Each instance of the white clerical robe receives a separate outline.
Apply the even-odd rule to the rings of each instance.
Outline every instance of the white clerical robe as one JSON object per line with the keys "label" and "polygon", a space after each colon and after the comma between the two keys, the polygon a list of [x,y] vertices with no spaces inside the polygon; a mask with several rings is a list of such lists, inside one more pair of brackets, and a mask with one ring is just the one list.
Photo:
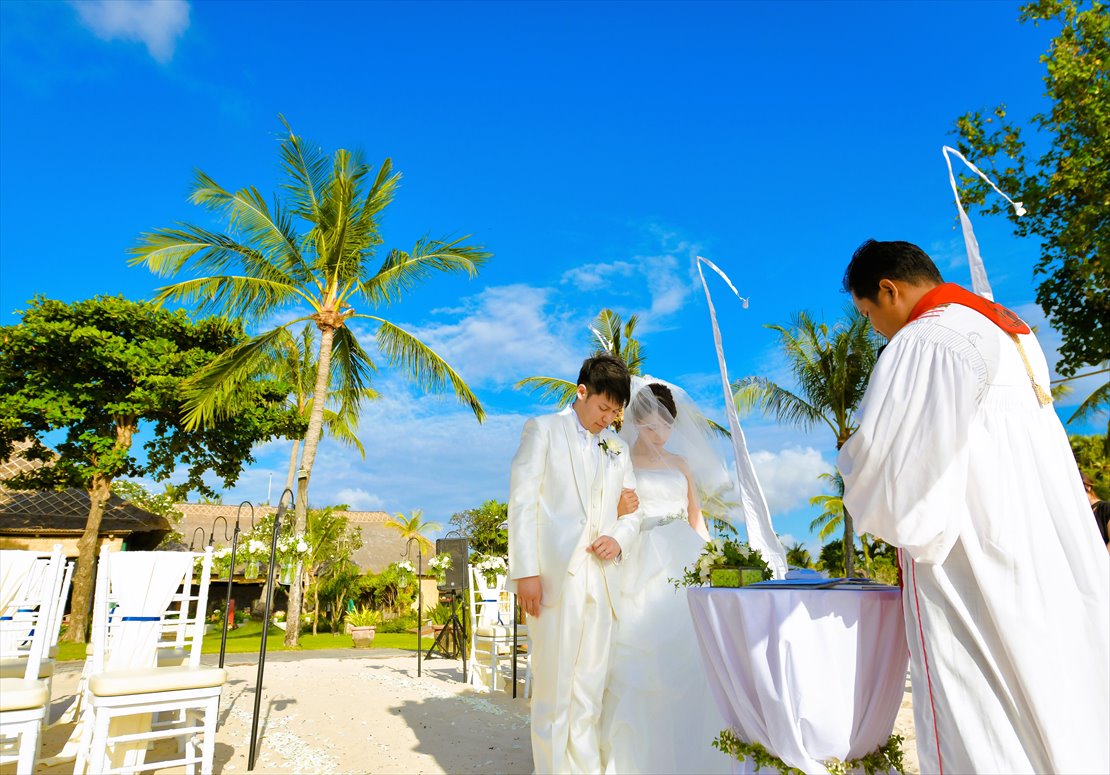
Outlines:
{"label": "white clerical robe", "polygon": [[1046,390],[1050,379],[1043,354],[1033,335],[1020,335],[1029,370],[1012,338],[979,313],[955,304],[933,309],[898,332],[880,356],[858,414],[860,428],[841,450],[838,463],[845,482],[844,502],[859,532],[871,533],[900,548],[918,750],[922,773],[1110,773],[1110,560],[1094,524],[1065,431],[1052,406],[1038,403],[1028,370]]}

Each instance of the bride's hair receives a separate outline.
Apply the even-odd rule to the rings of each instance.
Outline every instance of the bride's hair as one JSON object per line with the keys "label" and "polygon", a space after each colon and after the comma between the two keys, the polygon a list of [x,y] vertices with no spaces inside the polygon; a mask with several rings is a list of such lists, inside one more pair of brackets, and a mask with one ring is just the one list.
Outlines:
{"label": "bride's hair", "polygon": [[647,387],[653,393],[658,403],[664,407],[670,414],[672,419],[677,418],[677,408],[674,397],[671,391],[667,386],[656,382],[652,382]]}

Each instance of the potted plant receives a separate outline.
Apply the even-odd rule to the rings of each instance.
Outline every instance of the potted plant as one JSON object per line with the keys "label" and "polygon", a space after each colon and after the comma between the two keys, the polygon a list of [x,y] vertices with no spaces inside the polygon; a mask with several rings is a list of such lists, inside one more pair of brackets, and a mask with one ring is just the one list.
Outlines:
{"label": "potted plant", "polygon": [[286,631],[286,611],[278,610],[273,613],[271,619],[274,626],[281,630]]}
{"label": "potted plant", "polygon": [[347,613],[345,618],[350,630],[355,648],[370,648],[376,633],[376,626],[381,622],[381,612],[363,606]]}

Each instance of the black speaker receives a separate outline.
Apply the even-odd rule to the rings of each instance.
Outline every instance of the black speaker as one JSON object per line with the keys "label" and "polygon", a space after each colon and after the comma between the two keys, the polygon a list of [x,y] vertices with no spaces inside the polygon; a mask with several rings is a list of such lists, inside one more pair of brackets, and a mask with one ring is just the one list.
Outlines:
{"label": "black speaker", "polygon": [[436,555],[449,555],[452,563],[445,573],[445,581],[437,586],[440,591],[460,591],[468,586],[468,542],[464,537],[457,539],[436,539]]}

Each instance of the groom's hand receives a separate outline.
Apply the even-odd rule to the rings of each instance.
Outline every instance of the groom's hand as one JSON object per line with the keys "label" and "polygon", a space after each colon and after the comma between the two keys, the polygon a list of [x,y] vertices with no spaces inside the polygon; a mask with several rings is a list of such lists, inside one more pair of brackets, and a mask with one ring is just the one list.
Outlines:
{"label": "groom's hand", "polygon": [[619,499],[617,508],[618,518],[634,512],[639,508],[639,504],[638,497],[635,490],[630,488],[623,488]]}
{"label": "groom's hand", "polygon": [[591,545],[587,547],[587,551],[595,554],[600,560],[609,561],[619,558],[622,550],[618,542],[613,538],[606,535],[601,535]]}
{"label": "groom's hand", "polygon": [[516,579],[518,600],[521,606],[529,616],[538,617],[540,613],[540,608],[542,601],[542,584],[539,576],[533,576]]}

